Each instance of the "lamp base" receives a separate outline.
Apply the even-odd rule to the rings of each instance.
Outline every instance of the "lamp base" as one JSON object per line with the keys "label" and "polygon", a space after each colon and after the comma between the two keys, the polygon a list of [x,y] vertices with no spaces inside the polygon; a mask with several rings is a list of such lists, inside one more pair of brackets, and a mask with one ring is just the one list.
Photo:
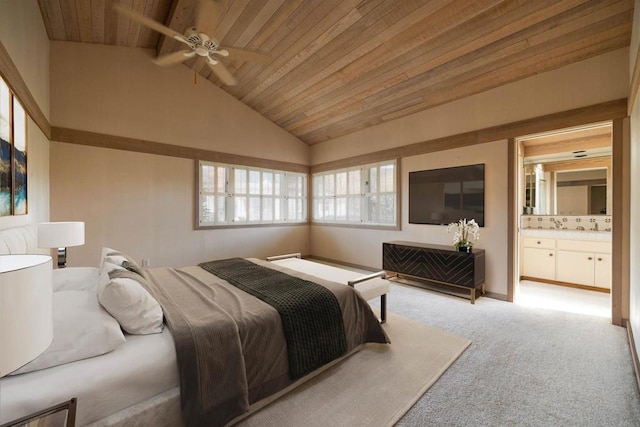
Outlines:
{"label": "lamp base", "polygon": [[66,266],[66,247],[62,247],[64,248],[58,248],[57,250],[57,254],[58,268],[65,268]]}

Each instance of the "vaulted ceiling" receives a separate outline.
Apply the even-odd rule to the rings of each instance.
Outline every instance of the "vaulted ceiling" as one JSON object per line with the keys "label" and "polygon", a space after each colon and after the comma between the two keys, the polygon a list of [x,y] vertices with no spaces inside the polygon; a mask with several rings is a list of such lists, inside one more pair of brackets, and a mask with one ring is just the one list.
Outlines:
{"label": "vaulted ceiling", "polygon": [[[220,19],[215,36],[221,44],[259,51],[271,56],[265,65],[236,59],[222,60],[239,82],[234,86],[223,85],[201,58],[187,60],[184,64],[224,90],[310,145],[404,116],[629,45],[633,18],[633,0],[224,0],[219,0]],[[196,21],[197,0],[38,0],[49,39],[155,49],[159,56],[182,49],[186,45],[149,29],[113,9],[114,2],[163,24],[181,34]]]}

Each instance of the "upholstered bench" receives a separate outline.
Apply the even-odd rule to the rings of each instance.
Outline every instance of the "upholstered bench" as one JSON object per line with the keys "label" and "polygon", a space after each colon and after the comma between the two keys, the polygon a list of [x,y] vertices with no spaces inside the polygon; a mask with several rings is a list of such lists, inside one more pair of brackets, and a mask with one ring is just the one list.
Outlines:
{"label": "upholstered bench", "polygon": [[368,301],[374,298],[381,297],[380,307],[381,323],[386,323],[386,295],[390,290],[390,285],[388,280],[386,280],[386,273],[382,271],[366,275],[340,268],[316,262],[301,259],[301,253],[290,254],[267,257],[268,261],[273,262],[281,266],[326,280],[344,284],[352,287],[357,290],[362,297]]}

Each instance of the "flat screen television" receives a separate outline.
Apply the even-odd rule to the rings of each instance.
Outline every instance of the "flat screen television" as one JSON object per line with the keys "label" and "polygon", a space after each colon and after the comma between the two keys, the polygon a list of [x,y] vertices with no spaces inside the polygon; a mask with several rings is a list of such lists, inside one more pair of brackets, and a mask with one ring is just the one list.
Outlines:
{"label": "flat screen television", "polygon": [[409,223],[418,224],[431,224],[442,225],[457,221],[464,218],[468,220],[474,219],[480,227],[484,227],[484,164],[409,172]]}

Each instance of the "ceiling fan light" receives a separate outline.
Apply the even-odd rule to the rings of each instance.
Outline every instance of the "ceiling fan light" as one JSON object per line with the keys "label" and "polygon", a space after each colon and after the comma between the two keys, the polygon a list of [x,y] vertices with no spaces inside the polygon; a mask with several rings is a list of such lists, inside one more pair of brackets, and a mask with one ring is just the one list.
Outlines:
{"label": "ceiling fan light", "polygon": [[202,46],[196,46],[194,50],[197,55],[204,57],[208,56],[209,52],[209,50]]}

